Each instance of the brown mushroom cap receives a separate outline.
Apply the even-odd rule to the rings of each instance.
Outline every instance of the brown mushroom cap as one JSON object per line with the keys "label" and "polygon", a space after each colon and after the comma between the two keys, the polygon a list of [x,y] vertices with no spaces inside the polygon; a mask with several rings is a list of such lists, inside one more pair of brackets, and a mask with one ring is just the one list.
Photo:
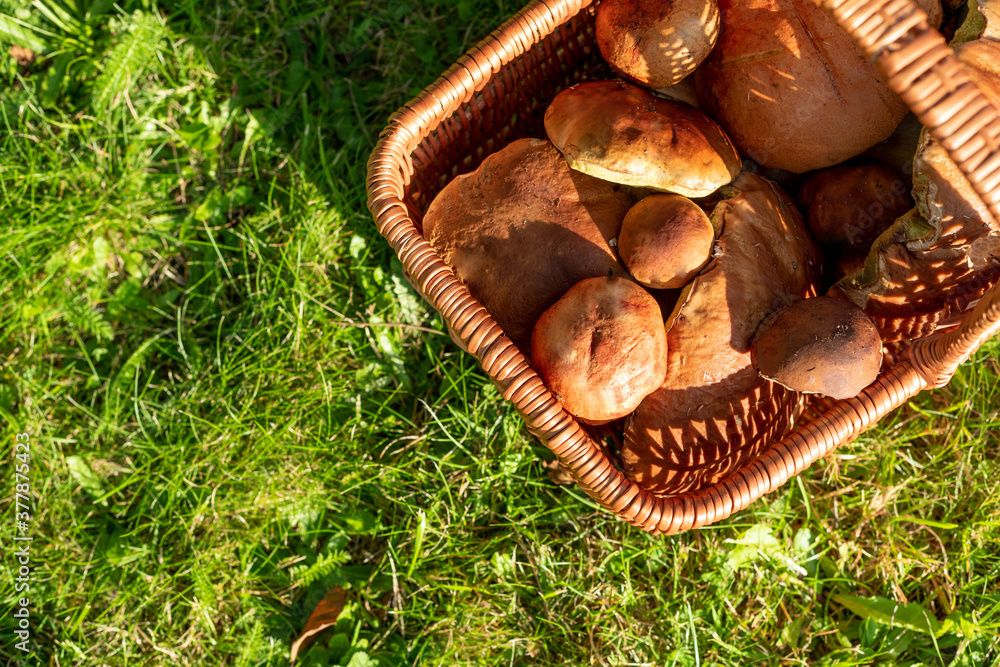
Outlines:
{"label": "brown mushroom cap", "polygon": [[833,167],[816,173],[804,182],[798,193],[799,203],[806,208],[806,222],[815,239],[824,244],[841,244],[870,246],[875,239],[913,206],[906,179],[889,166],[879,163]]}
{"label": "brown mushroom cap", "polygon": [[631,413],[643,398],[659,386],[665,376],[667,343],[659,304],[649,293],[628,279],[600,277],[583,280],[572,288],[540,317],[532,336],[532,363],[545,383],[567,410],[582,421],[593,424],[605,423]]}
{"label": "brown mushroom cap", "polygon": [[687,105],[658,98],[650,91],[619,81],[605,81],[579,84],[561,92],[547,108],[544,121],[547,134],[573,169],[613,182],[695,197],[706,196],[732,180],[741,170],[741,159],[719,126],[703,113]]}
{"label": "brown mushroom cap", "polygon": [[875,324],[858,306],[844,299],[829,297],[816,297],[797,302],[777,313],[762,324],[751,349],[753,365],[761,375],[795,391],[822,394],[837,399],[844,399],[856,396],[877,378],[882,363],[882,342]]}
{"label": "brown mushroom cap", "polygon": [[661,88],[673,85],[695,70],[713,48],[719,32],[720,16],[716,0],[668,0],[650,3],[646,0],[604,0],[596,11],[596,37],[599,49],[614,71],[630,81],[651,88]]}
{"label": "brown mushroom cap", "polygon": [[621,454],[627,476],[654,494],[671,494],[699,488],[725,477],[754,455],[772,438],[779,437],[790,427],[798,404],[794,394],[760,377],[752,368],[749,351],[753,337],[765,315],[798,299],[814,295],[820,272],[819,248],[811,239],[791,199],[763,178],[743,172],[732,185],[731,197],[717,205],[710,218],[721,231],[710,264],[684,289],[668,324],[667,374],[662,386],[644,399],[626,426]]}
{"label": "brown mushroom cap", "polygon": [[762,165],[798,173],[832,166],[860,153],[889,136],[909,110],[900,98],[885,84],[875,66],[825,11],[810,0],[719,0],[723,27],[715,48],[695,74],[702,109],[718,120],[742,153]]}
{"label": "brown mushroom cap", "polygon": [[595,276],[626,275],[608,241],[617,237],[623,217],[633,202],[621,187],[571,170],[559,152],[547,141],[522,138],[487,158],[475,172],[457,177],[442,190],[428,208],[423,221],[423,234],[517,346],[526,352],[530,347],[531,330],[540,315],[581,279]]}
{"label": "brown mushroom cap", "polygon": [[708,217],[697,204],[684,196],[671,194],[655,194],[646,197],[633,206],[625,216],[618,240],[619,253],[623,263],[635,279],[647,286],[660,289],[682,288],[708,262],[715,236],[715,231]]}

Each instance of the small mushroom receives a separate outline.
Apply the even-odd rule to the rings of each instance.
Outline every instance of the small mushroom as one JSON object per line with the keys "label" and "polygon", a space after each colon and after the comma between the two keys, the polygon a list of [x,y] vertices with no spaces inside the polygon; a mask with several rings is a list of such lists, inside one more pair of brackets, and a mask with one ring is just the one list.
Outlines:
{"label": "small mushroom", "polygon": [[563,91],[555,97],[545,113],[544,124],[549,138],[564,155],[571,168],[613,182],[665,192],[671,192],[694,198],[706,196],[733,180],[741,170],[741,160],[732,144],[716,123],[699,110],[684,104],[662,99],[645,89],[618,81],[602,81],[579,84]]}
{"label": "small mushroom", "polygon": [[614,71],[630,81],[651,88],[664,88],[673,85],[695,70],[712,49],[719,34],[720,14],[716,0],[665,0],[657,2],[642,0],[605,0],[599,5],[596,15],[596,37],[599,49]]}
{"label": "small mushroom", "polygon": [[539,318],[532,335],[532,363],[545,383],[569,412],[586,423],[601,424],[623,417],[634,411],[641,400],[661,384],[665,376],[667,343],[660,308],[656,300],[641,287],[626,278],[600,278],[584,279],[572,288]]}
{"label": "small mushroom", "polygon": [[659,289],[671,289],[683,287],[708,262],[715,237],[715,231],[708,217],[700,207],[688,198],[672,194],[655,194],[646,197],[633,206],[625,216],[618,242],[620,257],[634,278],[646,286]]}
{"label": "small mushroom", "polygon": [[882,342],[875,324],[858,306],[844,299],[829,297],[817,297],[799,301],[775,313],[762,324],[751,347],[751,361],[760,375],[797,392],[821,394],[838,400],[856,396],[877,378],[882,363]]}

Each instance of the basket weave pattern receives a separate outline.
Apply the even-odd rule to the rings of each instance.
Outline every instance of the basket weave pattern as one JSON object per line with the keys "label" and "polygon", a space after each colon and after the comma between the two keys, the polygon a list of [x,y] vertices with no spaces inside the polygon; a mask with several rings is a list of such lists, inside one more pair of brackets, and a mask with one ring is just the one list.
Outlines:
{"label": "basket weave pattern", "polygon": [[[944,386],[954,372],[986,339],[1000,331],[1000,287],[989,288],[956,329],[917,341],[857,398],[813,405],[810,419],[780,441],[774,442],[738,471],[706,488],[665,498],[652,495],[630,481],[617,469],[597,439],[560,406],[522,355],[421,235],[421,216],[435,195],[455,176],[474,170],[486,156],[522,136],[543,137],[542,116],[550,100],[562,89],[585,80],[611,78],[594,41],[594,4],[589,0],[536,0],[491,34],[409,104],[392,116],[369,162],[368,203],[380,233],[391,243],[415,287],[443,316],[455,340],[478,360],[506,399],[512,402],[533,433],[557,455],[589,496],[630,523],[650,532],[669,534],[721,520],[777,488],[841,444],[847,442],[925,388]],[[893,87],[946,148],[990,210],[995,221],[1000,221],[1000,116],[968,77],[941,36],[927,25],[926,16],[907,0],[823,0],[822,4],[882,68]]]}

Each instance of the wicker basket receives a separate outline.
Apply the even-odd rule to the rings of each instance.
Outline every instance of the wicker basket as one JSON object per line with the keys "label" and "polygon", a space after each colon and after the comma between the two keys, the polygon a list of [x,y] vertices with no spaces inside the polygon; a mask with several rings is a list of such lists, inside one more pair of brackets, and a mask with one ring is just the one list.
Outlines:
{"label": "wicker basket", "polygon": [[[884,367],[878,380],[854,399],[820,403],[794,431],[728,477],[706,489],[665,498],[654,496],[630,481],[618,470],[598,440],[560,406],[522,355],[420,234],[422,215],[437,192],[455,176],[474,170],[484,158],[518,137],[543,136],[542,116],[550,100],[562,89],[581,81],[611,77],[594,44],[594,3],[589,0],[536,0],[500,27],[411,102],[392,116],[368,164],[368,204],[379,230],[395,250],[413,284],[444,317],[455,341],[477,358],[505,398],[513,403],[531,430],[573,474],[580,486],[599,504],[642,529],[662,535],[699,527],[725,518],[778,487],[841,444],[846,443],[920,391],[946,384],[960,363],[1000,329],[1000,287],[992,287],[963,318],[959,327],[915,341]],[[926,16],[908,0],[823,0],[821,4],[882,68],[892,86],[945,147],[999,222],[1000,218],[1000,116],[970,80],[941,36],[927,24]]]}

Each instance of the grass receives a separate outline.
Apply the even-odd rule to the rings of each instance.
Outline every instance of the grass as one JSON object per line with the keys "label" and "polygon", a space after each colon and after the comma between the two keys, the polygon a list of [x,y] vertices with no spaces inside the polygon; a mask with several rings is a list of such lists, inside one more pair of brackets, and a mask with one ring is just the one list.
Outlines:
{"label": "grass", "polygon": [[[226,0],[207,6],[187,0],[14,4],[0,0],[0,12],[22,22],[0,26],[46,57],[28,66],[0,57],[0,207],[3,293],[0,297],[0,408],[7,440],[30,433],[33,658],[14,649],[12,612],[0,615],[0,659],[10,665],[282,665],[315,603],[335,584],[348,591],[341,620],[305,654],[305,665],[861,665],[1000,665],[1000,387],[1000,343],[986,344],[945,389],[922,396],[779,491],[717,526],[668,538],[649,537],[600,511],[578,489],[552,484],[542,463],[551,459],[468,356],[455,349],[435,314],[413,293],[365,210],[364,163],[386,118],[519,6],[514,0],[354,0],[338,6],[312,0]],[[1,609],[14,610],[16,563],[8,551],[0,562]],[[13,474],[4,474],[2,544],[14,537]]]}

